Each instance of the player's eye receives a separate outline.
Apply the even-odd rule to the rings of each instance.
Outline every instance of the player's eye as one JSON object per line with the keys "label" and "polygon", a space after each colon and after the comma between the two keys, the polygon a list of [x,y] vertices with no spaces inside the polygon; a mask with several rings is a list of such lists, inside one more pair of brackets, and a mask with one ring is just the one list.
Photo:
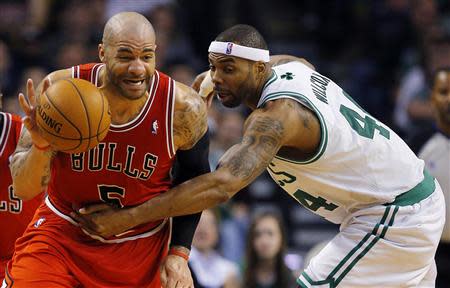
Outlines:
{"label": "player's eye", "polygon": [[230,66],[226,66],[228,67],[225,67],[224,72],[227,73],[232,73],[234,70],[234,68]]}

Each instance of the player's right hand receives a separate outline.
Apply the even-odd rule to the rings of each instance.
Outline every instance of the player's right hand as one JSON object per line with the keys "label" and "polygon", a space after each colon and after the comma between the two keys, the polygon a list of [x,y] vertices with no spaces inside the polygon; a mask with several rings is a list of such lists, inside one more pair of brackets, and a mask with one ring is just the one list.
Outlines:
{"label": "player's right hand", "polygon": [[[40,135],[38,127],[36,123],[36,115],[37,99],[34,88],[33,82],[30,78],[27,81],[27,96],[20,92],[18,97],[21,108],[25,114],[25,116],[22,120],[25,126],[29,132],[31,136],[34,145],[41,147],[48,147],[49,143]],[[50,85],[50,82],[48,78],[46,78],[43,83],[41,95],[47,90]]]}

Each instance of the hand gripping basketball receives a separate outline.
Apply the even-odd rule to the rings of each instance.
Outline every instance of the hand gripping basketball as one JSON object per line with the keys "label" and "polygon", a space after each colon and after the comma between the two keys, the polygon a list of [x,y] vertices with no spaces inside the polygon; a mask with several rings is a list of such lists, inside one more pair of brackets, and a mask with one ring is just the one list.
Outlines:
{"label": "hand gripping basketball", "polygon": [[[22,120],[27,130],[29,131],[33,144],[38,147],[49,147],[49,142],[44,139],[40,134],[39,129],[36,123],[36,111],[37,101],[34,88],[33,82],[30,78],[27,81],[27,96],[20,92],[18,97],[20,106],[23,111],[25,115]],[[43,86],[41,94],[47,90],[50,85],[50,81],[46,78],[43,83]]]}
{"label": "hand gripping basketball", "polygon": [[55,82],[41,94],[36,109],[36,125],[38,126],[40,134],[55,150],[67,153],[79,153],[87,151],[98,145],[108,133],[111,120],[109,111],[109,107],[107,99],[99,89],[90,82],[80,79],[74,79],[70,78],[60,80]]}

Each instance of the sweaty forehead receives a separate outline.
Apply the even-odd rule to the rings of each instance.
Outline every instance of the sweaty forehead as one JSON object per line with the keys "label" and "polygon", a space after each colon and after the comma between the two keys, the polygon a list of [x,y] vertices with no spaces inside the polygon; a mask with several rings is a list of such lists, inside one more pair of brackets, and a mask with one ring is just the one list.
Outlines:
{"label": "sweaty forehead", "polygon": [[132,27],[123,27],[112,34],[110,44],[115,45],[124,45],[128,44],[130,45],[139,47],[150,46],[155,47],[155,37],[154,33],[143,27],[139,27],[132,29]]}

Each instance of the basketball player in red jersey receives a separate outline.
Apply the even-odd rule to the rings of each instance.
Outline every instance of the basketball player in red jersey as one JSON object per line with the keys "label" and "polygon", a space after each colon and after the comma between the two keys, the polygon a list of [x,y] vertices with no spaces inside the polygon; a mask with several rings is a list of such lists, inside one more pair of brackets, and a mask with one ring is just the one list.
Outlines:
{"label": "basketball player in red jersey", "polygon": [[[36,101],[32,80],[27,84],[28,102],[22,93],[18,99],[27,116],[24,120],[25,128],[11,164],[14,188],[22,199],[30,198],[43,189],[47,189],[48,194],[43,205],[39,208],[26,232],[16,243],[16,253],[8,265],[5,280],[7,287],[111,287],[192,287],[192,282],[186,262],[194,230],[198,221],[198,215],[174,219],[170,252],[166,258],[171,227],[168,219],[148,223],[112,237],[104,238],[92,235],[89,231],[80,229],[70,216],[72,210],[90,203],[105,203],[117,207],[128,207],[137,205],[168,190],[172,185],[170,173],[177,153],[178,174],[177,183],[209,170],[207,159],[208,151],[206,104],[194,90],[155,70],[155,35],[152,27],[146,18],[137,13],[125,12],[113,16],[105,26],[102,43],[99,47],[99,56],[102,63],[81,65],[51,73],[36,90],[42,93],[56,80],[70,77],[86,79],[97,85],[109,100],[112,122],[108,135],[98,146],[87,152],[76,154],[68,154],[55,152],[39,134],[34,118]],[[160,282],[159,267],[162,262],[162,273]]]}
{"label": "basketball player in red jersey", "polygon": [[0,175],[0,232],[0,261],[0,279],[3,279],[7,262],[11,259],[14,251],[14,244],[17,238],[21,236],[34,215],[35,211],[42,201],[42,193],[29,201],[24,202],[14,194],[12,186],[12,180],[9,171],[9,158],[16,148],[22,127],[22,122],[20,116],[2,112],[2,99],[0,94],[0,171],[3,171]]}

